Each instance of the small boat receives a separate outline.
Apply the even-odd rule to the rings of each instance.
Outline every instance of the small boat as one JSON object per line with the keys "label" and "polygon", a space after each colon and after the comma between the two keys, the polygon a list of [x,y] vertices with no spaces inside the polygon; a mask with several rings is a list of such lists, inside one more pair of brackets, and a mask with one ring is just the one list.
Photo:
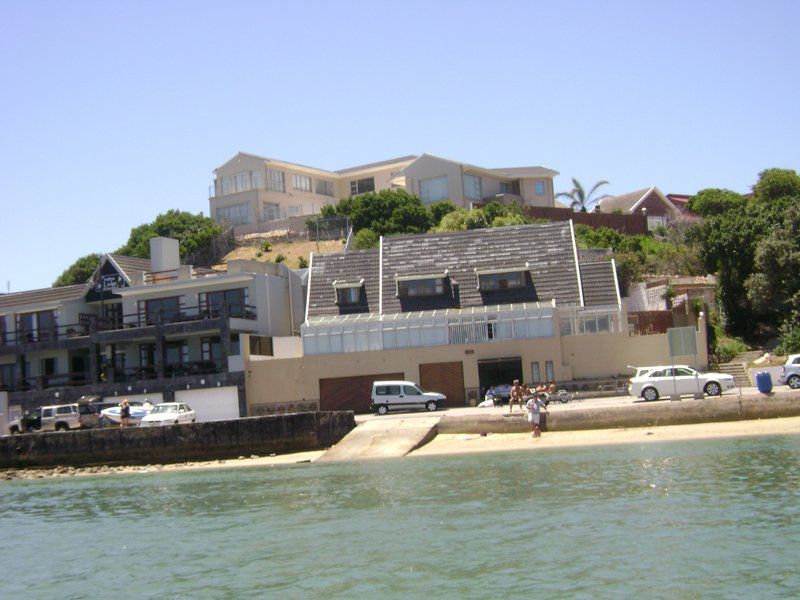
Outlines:
{"label": "small boat", "polygon": [[[130,403],[129,424],[133,425],[137,425],[145,415],[149,414],[153,407],[153,405],[149,403],[142,404],[138,403]],[[121,420],[120,413],[120,406],[114,406],[101,410],[100,414],[105,419],[115,424],[120,424]]]}

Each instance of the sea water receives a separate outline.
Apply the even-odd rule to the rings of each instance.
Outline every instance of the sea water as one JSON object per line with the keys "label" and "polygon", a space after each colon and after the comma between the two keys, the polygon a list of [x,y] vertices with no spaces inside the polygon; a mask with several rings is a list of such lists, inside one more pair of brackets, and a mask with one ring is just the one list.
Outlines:
{"label": "sea water", "polygon": [[401,597],[489,598],[767,598],[800,597],[800,435],[756,438],[507,452],[354,462],[0,482],[0,598],[378,598]]}

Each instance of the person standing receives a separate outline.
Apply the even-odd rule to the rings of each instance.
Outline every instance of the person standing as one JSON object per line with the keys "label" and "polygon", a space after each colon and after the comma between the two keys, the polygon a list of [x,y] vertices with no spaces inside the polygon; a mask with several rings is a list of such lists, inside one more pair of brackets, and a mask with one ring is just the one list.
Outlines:
{"label": "person standing", "polygon": [[120,404],[120,427],[126,427],[129,425],[130,411],[130,407],[127,398],[123,398]]}
{"label": "person standing", "polygon": [[509,413],[513,412],[513,406],[515,403],[519,405],[520,410],[522,413],[523,407],[522,399],[525,392],[524,388],[520,384],[519,380],[514,379],[512,387],[510,392],[509,405]]}
{"label": "person standing", "polygon": [[542,400],[535,394],[532,394],[525,406],[528,412],[528,419],[531,429],[532,437],[536,438],[541,437],[540,421],[542,412],[547,412],[546,406]]}

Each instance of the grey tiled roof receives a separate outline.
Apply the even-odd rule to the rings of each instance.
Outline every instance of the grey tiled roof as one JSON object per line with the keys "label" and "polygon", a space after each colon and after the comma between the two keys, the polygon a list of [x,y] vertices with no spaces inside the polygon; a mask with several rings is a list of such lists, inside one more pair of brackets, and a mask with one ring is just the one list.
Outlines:
{"label": "grey tiled roof", "polygon": [[614,274],[611,261],[605,262],[580,263],[580,269],[582,286],[585,306],[602,306],[615,305],[618,303],[614,278]]}
{"label": "grey tiled roof", "polygon": [[[555,299],[558,305],[574,305],[580,302],[573,244],[569,222],[473,230],[469,231],[392,237],[384,240],[383,255],[383,312],[387,314],[425,308],[458,308],[519,302],[547,302]],[[415,302],[396,298],[395,276],[443,273],[446,268],[452,286],[452,294],[439,300],[437,306],[429,299]],[[510,291],[482,292],[477,289],[478,281],[475,269],[518,268],[530,271],[529,286],[523,289]]]}
{"label": "grey tiled roof", "polygon": [[132,257],[118,254],[108,254],[124,272],[126,276],[130,279],[132,273],[141,271],[150,272],[151,268],[151,264],[150,259],[145,259],[136,257]]}
{"label": "grey tiled roof", "polygon": [[[379,312],[379,250],[366,250],[327,254],[314,254],[310,265],[308,316],[312,317],[328,315]],[[334,281],[359,281],[362,277],[365,281],[361,304],[353,306],[338,306],[335,302]]]}
{"label": "grey tiled roof", "polygon": [[[540,225],[531,225],[448,233],[439,233],[390,237],[383,240],[383,314],[450,308],[464,308],[526,302],[549,302],[555,299],[558,306],[580,305],[580,296],[573,241],[569,222],[556,222]],[[379,312],[379,250],[314,255],[311,269],[308,314],[310,318],[327,315]],[[617,305],[613,271],[610,260],[581,264],[584,298],[586,306]],[[409,276],[441,275],[447,270],[447,292],[442,296],[431,298],[400,298],[396,297],[397,277]],[[526,273],[527,285],[517,290],[479,291],[476,270],[517,269]],[[354,282],[365,279],[362,301],[358,306],[340,307],[335,304],[334,281]]]}
{"label": "grey tiled roof", "polygon": [[85,294],[88,288],[86,284],[47,288],[27,291],[4,294],[0,295],[0,310],[17,307],[55,302],[62,302],[79,298]]}

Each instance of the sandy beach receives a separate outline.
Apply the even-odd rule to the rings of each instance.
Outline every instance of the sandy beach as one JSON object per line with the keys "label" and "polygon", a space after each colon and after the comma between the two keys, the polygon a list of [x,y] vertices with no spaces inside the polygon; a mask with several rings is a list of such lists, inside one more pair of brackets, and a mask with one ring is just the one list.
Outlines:
{"label": "sandy beach", "polygon": [[800,417],[783,418],[637,428],[589,430],[543,433],[542,437],[533,439],[529,433],[499,434],[439,434],[429,443],[413,452],[410,456],[424,456],[494,451],[518,450],[532,448],[558,448],[617,444],[646,443],[680,440],[777,435],[800,434]]}
{"label": "sandy beach", "polygon": [[[534,439],[527,433],[499,434],[439,434],[430,442],[408,455],[412,457],[530,449],[561,448],[617,444],[636,444],[680,440],[800,434],[800,417],[783,418],[730,422],[636,428],[591,430],[544,433],[541,438]],[[128,466],[102,466],[81,468],[63,467],[32,469],[11,469],[0,471],[0,480],[25,479],[38,479],[54,477],[98,476],[116,474],[141,474],[162,472],[275,466],[315,461],[325,450],[318,450],[274,456],[243,456],[232,459],[168,464]]]}

